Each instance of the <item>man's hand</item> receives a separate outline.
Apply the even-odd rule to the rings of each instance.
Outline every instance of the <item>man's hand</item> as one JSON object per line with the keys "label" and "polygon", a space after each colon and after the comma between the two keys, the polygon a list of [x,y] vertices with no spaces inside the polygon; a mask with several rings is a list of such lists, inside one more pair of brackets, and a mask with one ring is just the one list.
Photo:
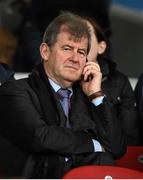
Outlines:
{"label": "man's hand", "polygon": [[[82,88],[84,92],[87,96],[89,96],[94,93],[100,91],[101,91],[101,84],[102,78],[102,74],[100,70],[100,66],[97,63],[93,62],[87,62],[85,66],[82,74],[83,76],[82,83],[81,81]],[[88,82],[88,77],[93,77],[89,80]]]}

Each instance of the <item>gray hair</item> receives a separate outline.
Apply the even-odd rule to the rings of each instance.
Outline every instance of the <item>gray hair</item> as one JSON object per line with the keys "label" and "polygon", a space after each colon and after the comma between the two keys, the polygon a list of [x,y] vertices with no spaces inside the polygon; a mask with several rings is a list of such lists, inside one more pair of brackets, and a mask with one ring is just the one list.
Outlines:
{"label": "gray hair", "polygon": [[88,25],[86,23],[83,18],[76,14],[69,12],[63,12],[53,20],[48,26],[45,31],[43,38],[43,42],[47,43],[49,47],[51,47],[56,43],[58,34],[62,31],[62,32],[66,32],[70,33],[74,41],[80,41],[82,37],[83,37],[88,39],[88,43],[87,52],[88,53],[90,49],[91,43],[90,37],[90,33]]}

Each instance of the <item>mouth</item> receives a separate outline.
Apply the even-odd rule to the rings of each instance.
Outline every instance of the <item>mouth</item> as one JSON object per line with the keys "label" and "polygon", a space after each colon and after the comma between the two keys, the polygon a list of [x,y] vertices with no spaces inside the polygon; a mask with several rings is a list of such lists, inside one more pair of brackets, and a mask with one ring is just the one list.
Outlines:
{"label": "mouth", "polygon": [[74,70],[76,70],[76,71],[80,69],[78,68],[80,67],[74,66],[69,65],[64,67]]}

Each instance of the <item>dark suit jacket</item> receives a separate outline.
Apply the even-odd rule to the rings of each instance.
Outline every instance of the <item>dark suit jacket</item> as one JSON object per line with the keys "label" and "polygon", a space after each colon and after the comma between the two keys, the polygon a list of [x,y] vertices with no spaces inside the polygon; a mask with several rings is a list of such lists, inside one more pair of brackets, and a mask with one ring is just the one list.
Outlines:
{"label": "dark suit jacket", "polygon": [[[120,123],[111,111],[105,97],[104,103],[96,107],[91,103],[78,86],[73,87],[73,96],[71,102],[71,113],[70,120],[72,124],[72,129],[68,129],[63,126],[65,119],[64,115],[57,97],[48,81],[46,86],[37,74],[36,82],[41,81],[40,85],[36,85],[37,90],[41,92],[41,96],[38,96],[37,92],[33,89],[29,79],[25,79],[13,81],[9,81],[0,87],[0,112],[1,116],[0,127],[0,165],[1,169],[5,175],[4,177],[33,178],[60,178],[56,173],[57,169],[63,168],[63,165],[65,156],[75,157],[79,155],[86,156],[86,154],[93,153],[94,151],[92,139],[97,139],[102,144],[106,151],[110,153],[113,158],[120,158],[125,152],[126,147],[125,144],[124,135]],[[45,107],[45,113],[42,104],[41,98],[44,98]],[[52,172],[53,176],[49,175],[48,172]]]}
{"label": "dark suit jacket", "polygon": [[110,60],[102,58],[99,62],[103,76],[102,87],[102,89],[106,95],[106,97],[116,115],[116,116],[121,123],[124,129],[126,137],[127,145],[132,146],[138,145],[139,143],[139,131],[138,127],[137,114],[135,104],[135,98],[133,90],[127,76],[124,74],[116,70],[115,65],[115,63]]}

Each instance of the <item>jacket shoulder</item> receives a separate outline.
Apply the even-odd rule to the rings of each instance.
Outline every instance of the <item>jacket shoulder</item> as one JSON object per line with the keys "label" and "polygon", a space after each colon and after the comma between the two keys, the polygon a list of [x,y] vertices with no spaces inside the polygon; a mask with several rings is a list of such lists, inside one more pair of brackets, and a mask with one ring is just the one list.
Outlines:
{"label": "jacket shoulder", "polygon": [[25,79],[13,80],[9,80],[4,83],[0,86],[0,94],[6,95],[7,94],[11,94],[15,93],[14,94],[18,92],[23,91],[27,89],[27,90],[31,90],[33,89],[29,86],[28,79],[29,78],[23,78]]}
{"label": "jacket shoulder", "polygon": [[118,87],[121,91],[122,87],[124,90],[125,87],[129,87],[127,88],[132,89],[131,83],[130,82],[128,76],[121,72],[116,70],[117,71],[112,72],[114,73],[109,74],[107,81],[112,87]]}
{"label": "jacket shoulder", "polygon": [[128,81],[128,76],[123,73],[119,71],[115,70],[113,74],[110,76],[114,79],[124,81]]}

